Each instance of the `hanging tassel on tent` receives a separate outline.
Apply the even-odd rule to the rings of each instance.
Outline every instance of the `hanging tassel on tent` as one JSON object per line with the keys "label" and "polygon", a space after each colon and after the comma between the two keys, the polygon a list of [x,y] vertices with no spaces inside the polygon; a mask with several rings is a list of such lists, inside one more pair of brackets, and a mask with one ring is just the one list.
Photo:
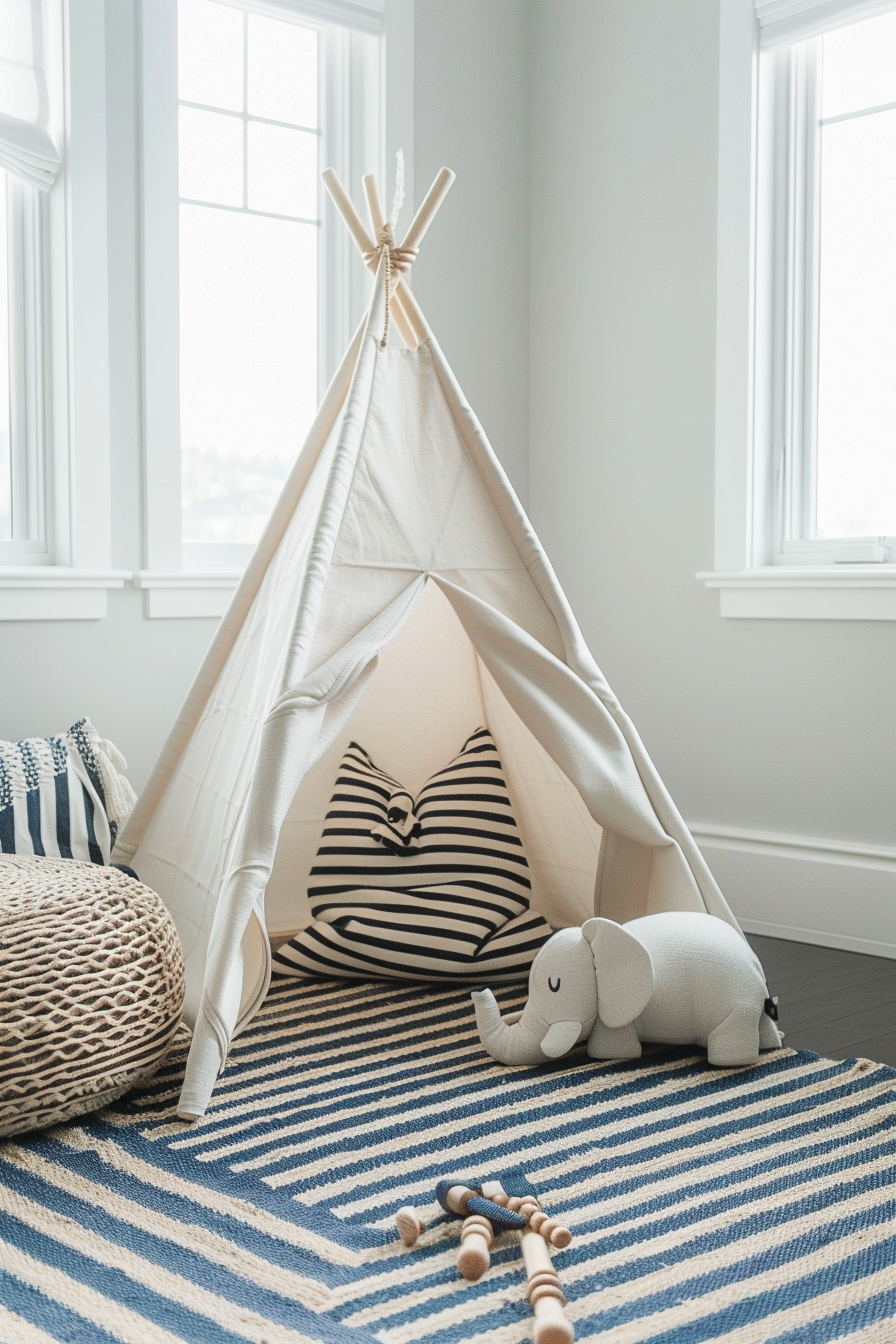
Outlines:
{"label": "hanging tassel on tent", "polygon": [[396,185],[389,222],[393,228],[397,225],[398,217],[404,202],[405,192],[405,163],[403,149],[398,149],[396,153]]}
{"label": "hanging tassel on tent", "polygon": [[376,237],[377,245],[373,250],[364,254],[365,263],[377,262],[383,255],[385,268],[385,312],[383,333],[380,343],[381,349],[387,346],[390,321],[390,301],[393,288],[393,271],[402,274],[408,273],[418,254],[417,247],[403,248],[396,244],[394,231],[404,199],[405,189],[405,168],[403,151],[399,149],[396,155],[396,186],[390,218],[378,232]]}

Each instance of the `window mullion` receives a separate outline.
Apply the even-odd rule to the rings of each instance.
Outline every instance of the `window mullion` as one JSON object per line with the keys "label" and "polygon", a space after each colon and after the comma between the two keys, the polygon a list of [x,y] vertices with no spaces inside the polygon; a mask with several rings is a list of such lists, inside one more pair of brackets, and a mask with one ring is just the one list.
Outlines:
{"label": "window mullion", "polygon": [[43,260],[47,251],[42,245],[47,199],[36,191],[23,188],[26,198],[22,221],[25,262],[26,307],[25,334],[26,388],[26,436],[28,464],[28,483],[29,535],[34,540],[46,540],[46,465],[45,398],[44,373],[47,363],[44,318],[45,305]]}
{"label": "window mullion", "polygon": [[819,345],[820,210],[821,206],[821,125],[822,44],[820,40],[805,44],[803,52],[804,66],[804,90],[802,104],[804,150],[802,246],[801,379],[801,476],[799,536],[812,539],[816,532],[818,363]]}
{"label": "window mullion", "polygon": [[806,163],[806,134],[805,71],[802,53],[798,52],[791,57],[788,97],[789,157],[787,177],[788,219],[786,262],[787,312],[787,339],[785,363],[785,433],[787,476],[786,539],[802,536],[804,471],[803,402],[801,391],[801,371],[803,359],[804,325],[803,295],[805,274],[804,267],[804,190]]}
{"label": "window mullion", "polygon": [[[760,454],[764,451],[768,459],[768,478],[772,494],[770,502],[770,547],[764,551],[754,545],[751,561],[758,564],[769,558],[768,553],[779,551],[790,530],[790,504],[792,493],[792,454],[789,383],[791,328],[789,295],[792,209],[789,182],[793,152],[792,73],[789,60],[777,52],[769,57],[766,66],[770,90],[762,95],[768,139],[761,142],[759,155],[765,169],[759,182],[765,208],[761,217],[768,220],[759,235],[757,254],[757,311],[762,313],[768,297],[768,315],[757,326],[757,337],[765,358],[756,360],[756,383],[753,394],[760,398],[764,386],[763,375],[769,386],[767,441],[761,437],[766,422],[757,415],[754,474],[758,476]],[[760,515],[762,499],[761,480],[752,500],[754,513]]]}
{"label": "window mullion", "polygon": [[[350,304],[351,241],[320,180],[318,184],[318,210],[320,220],[318,274],[318,390],[322,393],[336,368],[349,338],[347,315]],[[319,77],[318,88],[320,133],[319,142],[319,173],[325,167],[334,166],[344,181],[352,183],[351,146],[349,124],[350,95],[347,66],[348,33],[338,28],[324,28],[319,33]]]}
{"label": "window mullion", "polygon": [[807,43],[787,54],[780,96],[786,99],[786,116],[782,116],[781,162],[778,169],[777,186],[786,200],[783,246],[784,259],[783,348],[781,357],[779,435],[783,456],[781,544],[814,535],[815,467],[815,412],[817,389],[818,220],[819,164],[818,101],[820,86],[820,43]]}
{"label": "window mullion", "polygon": [[[380,53],[362,34],[335,27],[323,27],[320,32],[320,168],[334,166],[352,196],[356,195],[362,175],[373,171],[382,185],[386,208],[391,197],[391,171],[383,176],[380,77]],[[338,365],[370,295],[370,278],[346,228],[320,184],[320,357],[319,380],[321,394]],[[405,203],[405,225],[410,201]],[[361,208],[362,218],[367,219],[366,207]]]}
{"label": "window mullion", "polygon": [[141,8],[142,79],[141,122],[142,141],[143,395],[145,474],[145,563],[150,571],[177,571],[182,565],[181,514],[179,274],[178,101],[178,39],[177,0],[145,0]]}
{"label": "window mullion", "polygon": [[243,16],[242,79],[242,139],[243,209],[248,211],[248,71],[249,51],[248,12],[244,12]]}
{"label": "window mullion", "polygon": [[10,412],[12,488],[12,538],[15,543],[30,543],[27,550],[32,551],[35,543],[43,543],[46,535],[43,388],[43,290],[41,268],[41,225],[42,201],[35,190],[10,177],[8,187],[9,284],[10,327]]}
{"label": "window mullion", "polygon": [[29,518],[27,442],[25,432],[27,421],[26,408],[27,404],[25,358],[25,306],[24,247],[21,192],[18,182],[10,175],[8,180],[7,197],[9,338],[9,408],[12,540],[18,542],[27,539]]}

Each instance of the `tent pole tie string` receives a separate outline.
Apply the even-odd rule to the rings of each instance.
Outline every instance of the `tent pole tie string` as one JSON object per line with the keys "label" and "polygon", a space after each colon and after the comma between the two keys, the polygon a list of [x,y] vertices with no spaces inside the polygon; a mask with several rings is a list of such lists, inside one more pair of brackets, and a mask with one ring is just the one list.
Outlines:
{"label": "tent pole tie string", "polygon": [[390,302],[393,289],[393,272],[396,278],[408,273],[418,254],[418,248],[403,248],[396,244],[392,222],[388,220],[376,234],[377,247],[363,255],[368,264],[378,263],[380,256],[384,258],[385,272],[385,310],[383,334],[380,343],[380,348],[386,348],[390,322]]}

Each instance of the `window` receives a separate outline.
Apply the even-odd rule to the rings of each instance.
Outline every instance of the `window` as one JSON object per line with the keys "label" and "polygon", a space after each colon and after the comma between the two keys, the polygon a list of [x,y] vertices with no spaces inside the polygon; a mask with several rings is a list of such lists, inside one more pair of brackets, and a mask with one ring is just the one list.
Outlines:
{"label": "window", "polygon": [[[314,4],[276,0],[161,0],[144,19],[144,265],[148,567],[137,581],[150,590],[149,615],[218,615],[265,524],[314,416],[319,399],[366,301],[367,280],[339,221],[325,211],[320,172],[330,162],[352,180],[380,165],[379,39],[374,34],[321,20],[339,16],[339,0]],[[376,29],[380,6],[371,0],[365,27]]]}
{"label": "window", "polygon": [[821,538],[881,535],[896,539],[896,210],[896,12],[823,37],[818,55],[821,113],[818,120],[820,175],[818,209],[819,231],[818,405],[816,440],[816,535]]}
{"label": "window", "polygon": [[44,203],[36,189],[0,171],[0,383],[0,555],[6,563],[48,563],[51,558],[45,503],[44,481],[47,452],[44,410],[48,359],[43,337],[42,291],[46,264],[43,232]]}
{"label": "window", "polygon": [[318,386],[318,273],[319,193],[318,33],[313,29],[205,0],[179,0],[180,335],[183,543],[256,543],[316,409]]}
{"label": "window", "polygon": [[112,571],[109,446],[108,285],[106,210],[105,35],[103,6],[66,4],[64,0],[4,0],[0,37],[0,431],[0,620],[97,619],[107,614],[107,590],[122,587],[128,574]]}
{"label": "window", "polygon": [[720,64],[716,425],[716,568],[697,577],[720,591],[722,616],[812,619],[896,619],[896,326],[896,15],[896,0],[732,0],[720,9]]}
{"label": "window", "polygon": [[776,288],[772,309],[770,431],[779,458],[774,477],[775,526],[780,537],[779,558],[802,556],[806,561],[845,548],[869,560],[880,558],[896,543],[896,303],[896,31],[896,14],[891,12],[763,56],[760,80],[769,81],[768,114],[773,120],[774,165],[769,175],[772,256],[768,268]]}

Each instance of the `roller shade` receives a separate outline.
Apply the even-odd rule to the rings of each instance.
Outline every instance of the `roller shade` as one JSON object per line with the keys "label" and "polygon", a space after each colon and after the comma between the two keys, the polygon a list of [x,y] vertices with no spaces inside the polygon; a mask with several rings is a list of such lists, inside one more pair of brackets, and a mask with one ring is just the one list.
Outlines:
{"label": "roller shade", "polygon": [[381,32],[384,18],[385,0],[251,0],[251,5],[245,0],[228,0],[239,8],[251,8],[254,13],[266,13],[273,17],[291,17],[301,21],[303,17],[316,22],[324,22],[369,33],[377,34]]}
{"label": "roller shade", "polygon": [[777,47],[819,36],[825,33],[896,9],[896,0],[756,0],[755,6],[760,32],[760,47],[765,48]]}
{"label": "roller shade", "polygon": [[52,185],[60,166],[60,156],[47,130],[50,106],[45,69],[45,16],[42,0],[3,0],[3,15],[0,24],[0,166],[38,188],[48,190]]}

